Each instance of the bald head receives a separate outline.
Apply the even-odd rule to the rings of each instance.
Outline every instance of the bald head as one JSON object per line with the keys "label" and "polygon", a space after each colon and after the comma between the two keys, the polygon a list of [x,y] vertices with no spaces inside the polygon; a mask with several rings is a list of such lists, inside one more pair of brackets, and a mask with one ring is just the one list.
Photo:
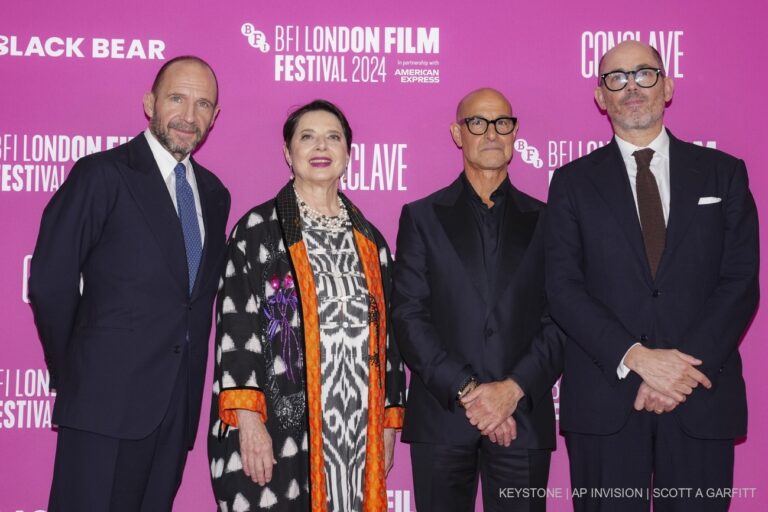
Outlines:
{"label": "bald head", "polygon": [[647,67],[653,67],[664,70],[663,60],[657,50],[651,46],[634,40],[626,40],[606,52],[601,58],[599,62],[599,75],[618,69],[611,65],[616,59],[617,55],[622,56],[627,53],[641,54],[646,53]]}
{"label": "bald head", "polygon": [[480,88],[469,93],[461,99],[457,106],[456,115],[456,120],[460,121],[467,117],[474,115],[479,106],[492,104],[497,108],[500,106],[504,106],[508,112],[507,115],[511,115],[512,109],[510,104],[506,97],[496,89],[488,88]]}
{"label": "bald head", "polygon": [[[457,105],[456,119],[450,127],[453,140],[462,151],[465,171],[469,177],[487,172],[494,176],[492,180],[498,181],[506,175],[506,170],[513,154],[513,145],[518,127],[513,117],[511,105],[504,95],[497,90],[489,88],[483,88],[470,92]],[[486,130],[482,133],[469,131],[465,118],[478,118],[485,121]],[[498,133],[499,126],[509,127],[511,122],[514,126],[511,132],[505,129],[501,129],[503,136]],[[499,120],[504,120],[505,125],[496,125]]]}

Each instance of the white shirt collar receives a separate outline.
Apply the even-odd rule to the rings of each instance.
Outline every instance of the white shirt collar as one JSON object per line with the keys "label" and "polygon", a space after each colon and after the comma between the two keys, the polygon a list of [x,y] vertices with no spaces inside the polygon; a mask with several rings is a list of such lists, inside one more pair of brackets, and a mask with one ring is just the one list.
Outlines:
{"label": "white shirt collar", "polygon": [[[665,128],[663,126],[658,136],[646,146],[644,146],[654,150],[654,158],[657,154],[661,157],[668,157],[669,153],[669,145],[670,141],[669,136]],[[624,160],[630,159],[634,160],[633,153],[642,147],[637,146],[615,135],[616,141]]]}
{"label": "white shirt collar", "polygon": [[[173,174],[175,166],[179,163],[168,150],[161,145],[149,128],[146,128],[144,133],[155,160],[164,180],[167,181],[170,174]],[[190,172],[190,155],[188,155],[180,162],[185,165],[188,176]]]}

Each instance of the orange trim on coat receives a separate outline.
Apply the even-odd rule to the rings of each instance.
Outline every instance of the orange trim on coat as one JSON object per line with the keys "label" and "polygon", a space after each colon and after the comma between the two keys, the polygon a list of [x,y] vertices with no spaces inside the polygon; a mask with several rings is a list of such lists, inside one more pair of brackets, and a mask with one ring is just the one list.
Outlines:
{"label": "orange trim on coat", "polygon": [[363,512],[381,512],[387,510],[384,444],[383,440],[385,395],[383,386],[386,369],[386,356],[387,322],[378,249],[375,243],[354,229],[355,238],[369,293],[376,302],[379,315],[378,326],[372,321],[369,327],[369,379],[368,402],[368,433],[366,447],[366,458],[364,474],[364,492],[362,508]]}
{"label": "orange trim on coat", "polygon": [[313,271],[309,261],[305,243],[301,240],[288,248],[295,271],[295,279],[298,283],[304,334],[306,380],[307,390],[306,394],[309,429],[309,473],[311,508],[311,512],[326,512],[327,504],[323,452],[321,388],[321,367],[320,336],[317,297]]}
{"label": "orange trim on coat", "polygon": [[393,406],[385,409],[384,416],[384,428],[394,428],[399,430],[403,429],[402,428],[404,417],[404,407],[397,406]]}
{"label": "orange trim on coat", "polygon": [[263,392],[250,389],[232,389],[222,391],[219,396],[219,416],[222,422],[233,427],[238,427],[236,409],[244,409],[260,413],[262,422],[266,423],[267,419],[266,402]]}

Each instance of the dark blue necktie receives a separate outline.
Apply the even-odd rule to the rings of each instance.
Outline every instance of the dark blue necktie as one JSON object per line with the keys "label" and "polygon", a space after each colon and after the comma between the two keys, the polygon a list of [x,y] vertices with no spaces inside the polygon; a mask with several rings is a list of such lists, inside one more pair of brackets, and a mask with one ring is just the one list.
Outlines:
{"label": "dark blue necktie", "polygon": [[186,178],[186,166],[182,163],[178,163],[174,169],[176,177],[176,195],[179,217],[181,222],[185,245],[188,266],[189,286],[189,292],[191,293],[194,285],[202,254],[202,245],[193,192],[191,187]]}

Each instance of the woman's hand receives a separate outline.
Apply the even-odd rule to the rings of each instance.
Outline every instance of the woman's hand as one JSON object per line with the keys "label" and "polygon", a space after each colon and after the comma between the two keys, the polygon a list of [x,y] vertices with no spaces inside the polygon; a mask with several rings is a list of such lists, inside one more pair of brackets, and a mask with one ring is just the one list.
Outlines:
{"label": "woman's hand", "polygon": [[272,475],[272,468],[276,461],[273,455],[271,438],[258,412],[242,409],[236,409],[238,424],[241,461],[244,473],[256,483],[262,486],[271,481]]}
{"label": "woman's hand", "polygon": [[387,475],[393,466],[394,458],[394,450],[396,439],[396,430],[393,428],[384,428],[384,438],[385,460],[385,476]]}

